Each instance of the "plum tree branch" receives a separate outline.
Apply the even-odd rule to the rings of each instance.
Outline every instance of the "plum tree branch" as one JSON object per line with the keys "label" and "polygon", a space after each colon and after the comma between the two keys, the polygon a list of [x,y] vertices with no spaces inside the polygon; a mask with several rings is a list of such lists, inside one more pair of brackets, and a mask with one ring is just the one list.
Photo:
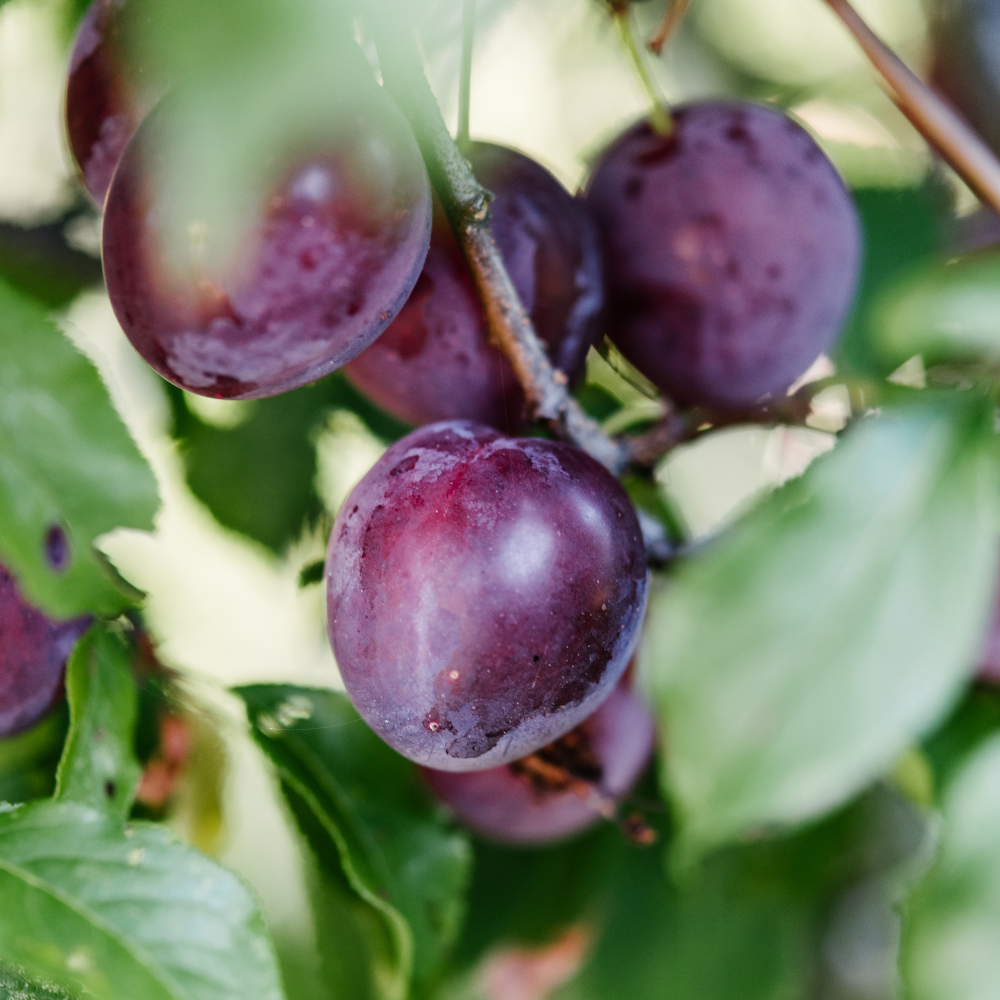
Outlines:
{"label": "plum tree branch", "polygon": [[985,204],[1000,212],[1000,162],[982,139],[875,34],[847,0],[824,0],[844,24],[882,77],[899,107],[914,126]]}
{"label": "plum tree branch", "polygon": [[691,0],[670,0],[664,16],[654,35],[647,42],[647,48],[656,55],[661,55],[666,44],[670,40],[682,21]]}
{"label": "plum tree branch", "polygon": [[509,361],[522,386],[533,415],[618,475],[627,465],[626,446],[606,435],[570,395],[566,375],[553,367],[510,278],[492,234],[489,215],[490,193],[479,184],[447,128],[426,77],[415,42],[393,25],[378,21],[373,27],[385,88],[390,92],[412,125],[433,183],[477,287],[487,318],[491,336]]}

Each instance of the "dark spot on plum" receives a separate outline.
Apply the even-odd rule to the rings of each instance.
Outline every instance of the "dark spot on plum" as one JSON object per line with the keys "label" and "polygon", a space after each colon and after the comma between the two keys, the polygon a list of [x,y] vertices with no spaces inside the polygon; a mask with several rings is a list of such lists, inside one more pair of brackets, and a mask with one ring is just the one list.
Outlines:
{"label": "dark spot on plum", "polygon": [[412,455],[405,458],[390,470],[389,475],[395,477],[407,472],[413,469],[419,460],[419,456]]}
{"label": "dark spot on plum", "polygon": [[644,185],[641,178],[633,176],[628,179],[624,187],[624,195],[627,200],[634,200],[641,195]]}

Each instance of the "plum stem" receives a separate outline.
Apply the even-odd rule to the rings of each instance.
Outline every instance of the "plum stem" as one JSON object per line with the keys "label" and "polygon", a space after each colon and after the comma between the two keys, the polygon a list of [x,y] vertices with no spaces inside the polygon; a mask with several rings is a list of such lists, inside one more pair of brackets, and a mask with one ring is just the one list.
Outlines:
{"label": "plum stem", "polygon": [[673,119],[659,88],[649,71],[643,51],[636,42],[631,20],[631,11],[628,5],[613,8],[612,15],[624,48],[651,104],[649,119],[650,126],[658,135],[666,136],[673,131]]}
{"label": "plum stem", "polygon": [[522,386],[532,415],[618,475],[624,470],[627,461],[625,445],[607,436],[570,395],[567,377],[551,363],[510,278],[492,234],[489,211],[491,195],[477,180],[446,126],[435,97],[426,78],[416,44],[395,27],[380,20],[375,25],[375,35],[385,87],[394,98],[412,126],[428,168],[428,172],[470,270],[487,317],[491,337],[509,361]]}
{"label": "plum stem", "polygon": [[466,148],[470,141],[470,125],[471,79],[477,0],[463,0],[462,17],[462,43],[459,85],[459,105],[456,143],[461,148]]}
{"label": "plum stem", "polygon": [[691,0],[671,0],[660,24],[653,36],[647,42],[647,48],[657,56],[661,55],[666,43],[670,40],[681,23]]}
{"label": "plum stem", "polygon": [[701,407],[682,412],[671,409],[646,432],[623,439],[629,464],[639,467],[651,467],[664,455],[679,445],[696,438],[706,430],[742,424],[776,425],[804,425],[811,412],[812,401],[819,392],[833,385],[845,386],[849,392],[852,410],[863,413],[875,398],[868,383],[860,383],[834,376],[808,383],[790,395],[766,402],[754,407],[728,410],[715,410]]}
{"label": "plum stem", "polygon": [[881,76],[899,108],[926,140],[955,171],[984,203],[1000,212],[1000,162],[979,136],[875,34],[847,0],[824,0],[842,21]]}

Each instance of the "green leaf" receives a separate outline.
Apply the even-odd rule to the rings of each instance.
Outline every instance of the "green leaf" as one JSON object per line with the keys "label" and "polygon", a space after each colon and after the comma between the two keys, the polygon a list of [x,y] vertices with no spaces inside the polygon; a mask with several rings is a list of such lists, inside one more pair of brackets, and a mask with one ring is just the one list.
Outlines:
{"label": "green leaf", "polygon": [[25,967],[30,974],[51,979],[104,1000],[283,1000],[274,951],[255,900],[235,876],[180,842],[164,827],[141,822],[124,829],[117,819],[77,803],[65,801],[26,805],[0,814],[0,952],[5,960]]}
{"label": "green leaf", "polygon": [[283,787],[286,798],[307,845],[304,867],[323,981],[329,993],[339,1000],[385,1000],[405,995],[407,985],[400,975],[392,928],[380,911],[364,900],[352,887],[344,873],[336,845],[310,805],[286,782]]}
{"label": "green leaf", "polygon": [[122,636],[108,626],[96,623],[78,642],[67,664],[66,685],[71,718],[70,729],[58,774],[56,798],[85,804],[123,820],[128,816],[142,772],[132,748],[137,711],[137,693],[131,667],[132,653]]}
{"label": "green leaf", "polygon": [[727,536],[685,567],[651,599],[642,662],[666,731],[664,760],[668,784],[677,804],[685,851],[695,853],[765,825],[798,823],[836,807],[885,771],[904,750],[946,712],[972,668],[997,577],[995,440],[985,407],[957,404],[949,407],[919,407],[858,425],[831,454],[818,460],[804,476],[775,493]]}
{"label": "green leaf", "polygon": [[945,789],[971,756],[991,737],[1000,732],[1000,691],[993,684],[974,686],[965,696],[942,726],[929,736],[924,745],[926,756],[934,774],[934,781],[936,789]]}
{"label": "green leaf", "polygon": [[348,409],[358,414],[376,435],[391,442],[409,429],[381,412],[361,396],[339,372],[318,382],[282,395],[252,402],[246,420],[231,428],[211,426],[192,413],[181,390],[170,387],[174,419],[174,435],[180,440],[189,487],[223,526],[241,532],[278,552],[300,536],[305,525],[322,511],[322,503],[316,491],[317,462],[315,439],[332,409]]}
{"label": "green leaf", "polygon": [[875,348],[876,312],[882,296],[901,276],[938,255],[942,249],[947,208],[940,191],[929,183],[921,187],[908,189],[864,188],[852,192],[862,222],[865,249],[862,275],[852,315],[836,345],[835,360],[838,370],[855,372],[872,377],[888,374],[897,364],[888,364]]}
{"label": "green leaf", "polygon": [[56,221],[28,228],[21,227],[13,223],[0,221],[0,274],[11,284],[30,297],[51,308],[67,306],[84,288],[99,287],[102,279],[101,263],[97,258],[68,246],[65,237],[66,224],[82,217],[79,211],[68,213]]}
{"label": "green leaf", "polygon": [[907,996],[915,1000],[991,1000],[996,996],[1000,973],[1000,844],[1000,737],[994,737],[970,760],[952,784],[943,807],[944,825],[938,858],[909,903],[902,954],[902,966]]}
{"label": "green leaf", "polygon": [[[891,897],[890,884],[924,846],[928,830],[922,816],[893,789],[879,787],[816,827],[786,839],[725,848],[680,882],[670,880],[661,850],[636,848],[621,842],[616,862],[607,875],[603,904],[593,909],[604,921],[599,938],[578,977],[558,994],[559,1000],[605,1000],[610,997],[649,1000],[798,1000],[802,997],[856,995],[818,987],[829,975],[822,953],[841,899],[856,886],[870,884]],[[876,940],[884,928],[868,923],[865,928]],[[884,972],[892,976],[894,954],[887,954]],[[889,924],[894,920],[890,904],[882,911]],[[871,964],[871,950],[863,957]]]}
{"label": "green leaf", "polygon": [[277,767],[282,782],[293,795],[292,807],[306,807],[316,823],[306,830],[322,861],[325,847],[317,838],[333,846],[346,879],[355,892],[380,915],[392,948],[395,982],[386,985],[384,995],[403,996],[410,978],[425,980],[436,972],[459,932],[471,857],[467,837],[449,828],[420,779],[417,767],[394,752],[364,724],[345,695],[337,692],[303,689],[285,685],[256,685],[236,689],[246,703],[255,738]]}
{"label": "green leaf", "polygon": [[0,1000],[74,1000],[71,996],[62,989],[54,984],[28,980],[20,972],[16,970],[0,966]]}
{"label": "green leaf", "polygon": [[68,715],[64,704],[48,715],[32,728],[13,737],[0,741],[0,802],[19,803],[50,796],[54,789],[57,768],[67,733]]}
{"label": "green leaf", "polygon": [[[159,501],[154,476],[112,406],[106,390],[94,368],[56,329],[40,306],[17,293],[0,279],[0,560],[13,571],[27,599],[57,618],[68,618],[87,611],[105,615],[115,615],[130,603],[114,585],[92,543],[98,536],[118,526],[149,530]],[[53,565],[45,554],[49,532],[62,529],[69,544],[67,563],[60,568]]]}
{"label": "green leaf", "polygon": [[875,326],[877,344],[892,365],[897,365],[919,353],[927,365],[941,362],[979,360],[1000,361],[1000,254],[990,253],[975,256],[946,265],[919,271],[894,290],[881,305]]}
{"label": "green leaf", "polygon": [[497,943],[540,945],[548,942],[584,915],[622,849],[625,840],[618,828],[607,822],[582,836],[563,843],[532,848],[508,847],[475,840],[473,877],[468,896],[468,913],[456,951],[456,962],[469,966]]}

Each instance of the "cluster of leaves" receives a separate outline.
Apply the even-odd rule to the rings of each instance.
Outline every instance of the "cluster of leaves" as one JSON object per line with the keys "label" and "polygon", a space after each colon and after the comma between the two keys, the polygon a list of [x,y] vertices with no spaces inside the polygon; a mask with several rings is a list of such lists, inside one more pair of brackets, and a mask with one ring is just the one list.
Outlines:
{"label": "cluster of leaves", "polygon": [[[728,533],[671,572],[651,601],[641,674],[667,738],[638,798],[661,837],[654,848],[634,846],[611,824],[563,845],[533,851],[490,846],[459,831],[432,801],[414,768],[372,736],[342,694],[272,684],[239,689],[254,737],[271,762],[301,833],[324,981],[331,996],[475,998],[483,988],[478,969],[499,947],[542,947],[570,928],[584,928],[592,946],[561,998],[756,998],[892,994],[897,965],[912,997],[980,996],[1000,971],[989,937],[1000,924],[1000,849],[993,834],[1000,805],[1000,694],[968,686],[996,582],[1000,481],[995,424],[996,308],[1000,264],[994,256],[943,266],[939,196],[923,189],[855,191],[865,224],[868,257],[859,304],[839,347],[838,371],[877,387],[881,413],[858,417],[831,455],[764,501]],[[113,574],[94,542],[114,526],[150,530],[157,505],[156,481],[113,409],[97,372],[63,338],[47,315],[98,276],[90,264],[65,250],[35,252],[62,231],[59,226],[26,239],[0,231],[0,555],[34,603],[58,617],[89,613],[102,618],[79,643],[68,666],[68,709],[0,746],[0,800],[21,804],[0,809],[0,998],[120,997],[183,1000],[284,996],[277,959],[256,902],[238,879],[157,824],[130,820],[136,784],[134,651],[121,615],[138,597]],[[404,432],[337,376],[253,406],[245,422],[228,429],[205,423],[178,390],[166,389],[191,488],[223,524],[280,552],[320,515],[313,437],[333,409],[351,410],[384,442]],[[219,3],[205,26],[204,6],[176,0],[152,9],[168,70],[210,90],[227,59],[244,62],[277,36],[293,52],[303,31],[318,38],[316,3],[288,4],[274,33],[274,5]],[[893,388],[884,378],[914,354],[924,357],[932,389]],[[673,534],[678,524],[650,479],[635,478],[632,495]],[[580,398],[600,419],[615,419],[628,401],[590,384]],[[44,543],[54,525],[67,534],[70,561],[53,566]]]}

